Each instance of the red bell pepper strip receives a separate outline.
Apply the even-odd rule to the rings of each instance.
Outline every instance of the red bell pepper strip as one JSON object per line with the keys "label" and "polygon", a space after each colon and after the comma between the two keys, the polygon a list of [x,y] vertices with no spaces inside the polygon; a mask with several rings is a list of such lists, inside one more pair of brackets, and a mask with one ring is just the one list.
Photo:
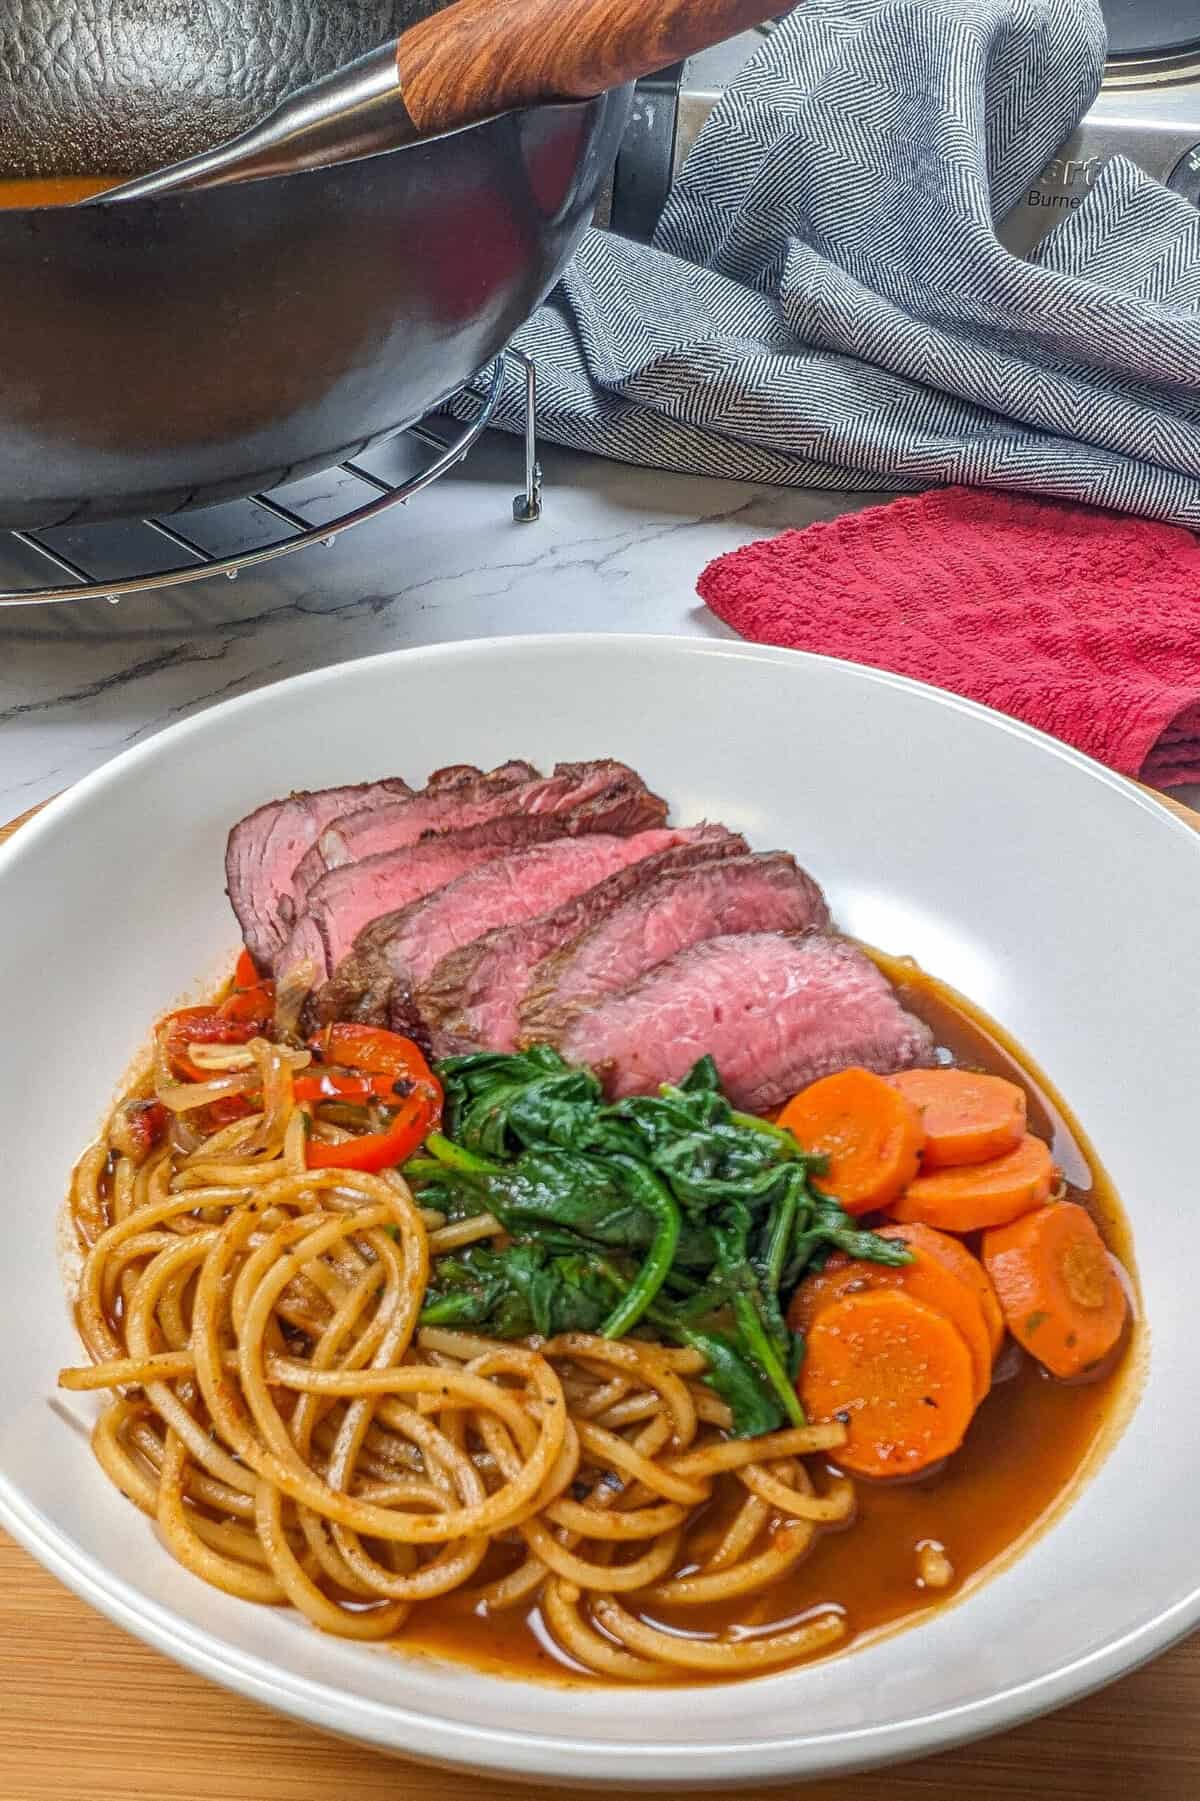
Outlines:
{"label": "red bell pepper strip", "polygon": [[169,1118],[167,1110],[160,1102],[149,1099],[138,1099],[124,1104],[115,1115],[111,1131],[111,1140],[118,1150],[131,1157],[139,1166],[166,1134]]}
{"label": "red bell pepper strip", "polygon": [[[348,1168],[372,1173],[404,1163],[441,1120],[442,1090],[419,1047],[413,1041],[383,1029],[346,1023],[329,1025],[309,1043],[327,1062],[359,1071],[377,1096],[399,1100],[395,1114],[384,1131],[351,1138],[337,1145],[309,1139],[306,1162],[310,1168]],[[340,1089],[340,1098],[346,1098],[346,1078],[338,1072],[306,1071],[297,1081],[297,1092],[302,1094],[301,1084],[319,1082],[323,1073]]]}
{"label": "red bell pepper strip", "polygon": [[181,1078],[198,1081],[212,1080],[216,1072],[201,1068],[187,1056],[187,1046],[191,1043],[230,1045],[243,1044],[261,1033],[262,1027],[258,1020],[238,1020],[226,1017],[219,1009],[211,1006],[197,1006],[176,1011],[163,1021],[159,1029],[165,1033],[165,1051],[172,1068]]}
{"label": "red bell pepper strip", "polygon": [[262,979],[248,950],[243,946],[236,963],[233,981],[236,989],[246,989],[258,986]]}
{"label": "red bell pepper strip", "polygon": [[310,1139],[306,1148],[307,1167],[311,1169],[341,1168],[373,1173],[402,1164],[417,1150],[440,1119],[440,1095],[436,1097],[419,1087],[403,1100],[387,1128],[382,1132],[352,1137],[337,1145]]}
{"label": "red bell pepper strip", "polygon": [[216,1130],[252,1115],[257,1110],[242,1094],[222,1095],[201,1111],[207,1123],[212,1129]]}
{"label": "red bell pepper strip", "polygon": [[236,989],[227,996],[217,1009],[223,1019],[252,1024],[259,1030],[266,1030],[272,1022],[275,1006],[274,987],[272,983],[263,983],[244,989]]}
{"label": "red bell pepper strip", "polygon": [[396,1103],[395,1080],[390,1076],[372,1076],[318,1065],[314,1065],[295,1076],[293,1083],[294,1098],[299,1102],[312,1104],[330,1100],[361,1104],[376,1098]]}
{"label": "red bell pepper strip", "polygon": [[325,1062],[378,1075],[388,1075],[428,1087],[440,1095],[440,1087],[419,1047],[411,1039],[385,1029],[351,1023],[335,1023],[327,1026],[309,1042],[310,1046]]}

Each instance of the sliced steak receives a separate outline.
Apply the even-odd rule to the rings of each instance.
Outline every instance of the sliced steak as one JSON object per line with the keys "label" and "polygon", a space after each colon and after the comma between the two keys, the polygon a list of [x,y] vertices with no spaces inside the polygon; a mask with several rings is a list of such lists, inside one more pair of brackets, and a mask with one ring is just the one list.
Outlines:
{"label": "sliced steak", "polygon": [[490,772],[483,772],[477,766],[466,764],[445,766],[431,773],[424,786],[424,791],[445,791],[472,783],[489,775],[493,778],[511,780],[515,782],[538,778],[539,772],[535,767],[522,759],[511,759]]}
{"label": "sliced steak", "polygon": [[590,888],[618,869],[686,840],[682,830],[658,828],[626,836],[603,834],[558,839],[491,860],[423,899],[374,921],[358,936],[354,948],[316,998],[319,1020],[358,1019],[387,1024],[389,1018],[409,1023],[415,1014],[410,999],[443,956],[497,928],[533,918]]}
{"label": "sliced steak", "polygon": [[434,772],[423,790],[407,797],[381,797],[365,807],[355,807],[330,821],[297,864],[291,879],[296,918],[304,911],[309,893],[326,871],[374,855],[416,844],[425,834],[464,828],[512,812],[532,810],[519,802],[518,795],[546,786],[535,767],[523,761],[510,761],[487,773],[463,764]]}
{"label": "sliced steak", "polygon": [[682,842],[638,860],[534,919],[498,928],[442,958],[412,998],[438,1057],[473,1049],[515,1050],[522,1002],[535,969],[557,948],[567,945],[636,896],[653,890],[666,871],[683,871],[715,859],[740,856],[746,849],[745,841],[722,826],[705,826],[679,833]]}
{"label": "sliced steak", "polygon": [[701,1055],[713,1055],[725,1090],[736,1106],[758,1114],[772,1109],[813,1080],[854,1064],[885,1074],[933,1062],[933,1036],[925,1024],[906,1012],[877,966],[851,942],[828,934],[753,933],[707,939],[654,968],[632,987],[577,1016],[556,1039],[564,1058],[596,1068],[612,1098],[654,1091],[661,1082],[680,1080]]}
{"label": "sliced steak", "polygon": [[520,1036],[523,1042],[557,1038],[576,1015],[606,997],[629,988],[656,965],[707,939],[740,933],[824,930],[831,921],[821,889],[787,852],[772,852],[670,871],[652,884],[638,888],[571,942],[565,942],[533,970],[520,1011]]}
{"label": "sliced steak", "polygon": [[561,837],[570,831],[571,817],[501,817],[484,824],[435,836],[406,847],[328,871],[311,889],[306,906],[275,963],[279,978],[305,960],[312,964],[312,983],[324,981],[350,951],[357,936],[369,923],[445,886],[477,866],[513,850]]}
{"label": "sliced steak", "polygon": [[230,901],[241,927],[244,941],[260,967],[269,969],[287,934],[288,922],[280,918],[280,902],[290,895],[291,878],[298,862],[332,820],[352,809],[382,801],[390,803],[412,794],[408,784],[397,777],[377,782],[295,793],[282,800],[269,802],[238,822],[229,833],[226,852],[226,884]]}
{"label": "sliced steak", "polygon": [[280,979],[306,961],[312,965],[312,983],[325,980],[349,952],[360,931],[383,914],[391,914],[502,854],[556,839],[599,833],[620,835],[659,826],[666,815],[666,803],[646,790],[630,772],[624,771],[616,780],[596,790],[590,782],[579,783],[573,803],[566,809],[507,815],[453,832],[444,833],[327,872],[310,890],[307,908],[276,960],[276,974]]}

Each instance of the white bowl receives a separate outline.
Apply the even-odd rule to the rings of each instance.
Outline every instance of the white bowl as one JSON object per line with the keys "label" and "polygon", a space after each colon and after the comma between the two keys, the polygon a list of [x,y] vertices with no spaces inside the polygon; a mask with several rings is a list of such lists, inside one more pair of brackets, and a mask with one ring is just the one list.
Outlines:
{"label": "white bowl", "polygon": [[[1194,1298],[1200,1289],[1196,1144],[1200,1112],[1200,961],[1195,936],[1200,840],[1121,780],[1046,737],[939,692],[855,666],[775,650],[694,640],[592,636],[514,639],[405,651],[319,672],[213,708],[123,755],[52,805],[0,855],[0,966],[7,1051],[0,1093],[0,1141],[8,1146],[0,1234],[0,1520],[51,1570],[110,1617],[192,1668],[307,1721],[406,1755],[533,1778],[675,1788],[841,1771],[943,1747],[1062,1703],[1157,1652],[1200,1620],[1193,1520],[1200,1479]],[[227,967],[238,937],[221,888],[226,829],[257,803],[286,791],[400,772],[414,778],[445,762],[604,756],[630,760],[686,819],[721,818],[762,846],[789,846],[825,885],[842,926],[891,951],[913,954],[1004,1022],[1064,1090],[1120,1190],[1132,1221],[1152,1339],[1146,1387],[1122,1437],[1063,1518],[995,1577],[916,1627],[818,1664],[738,1685],[653,1692],[529,1685],[320,1636],[294,1615],[230,1600],[183,1572],[94,1464],[85,1436],[93,1401],[56,1398],[56,1369],[80,1356],[60,1286],[55,1223],[73,1159],[90,1137],[156,1011]]]}

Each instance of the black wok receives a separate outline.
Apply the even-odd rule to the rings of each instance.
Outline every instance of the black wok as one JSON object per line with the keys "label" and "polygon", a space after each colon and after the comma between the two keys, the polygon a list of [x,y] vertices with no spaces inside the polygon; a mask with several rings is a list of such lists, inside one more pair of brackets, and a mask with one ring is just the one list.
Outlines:
{"label": "black wok", "polygon": [[[526,106],[382,155],[249,182],[108,205],[0,211],[0,528],[168,511],[249,493],[353,455],[433,408],[488,363],[557,281],[589,219],[620,139],[630,100],[628,87],[561,104]],[[131,173],[205,148],[252,122],[285,93],[440,8],[434,0],[365,5],[362,0],[323,0],[320,31],[305,29],[309,8],[284,0],[232,7],[186,0],[179,17],[165,24],[158,0],[76,0],[61,17],[52,55],[45,50],[45,0],[7,0],[0,40],[0,175]],[[600,33],[583,81],[594,78],[615,42],[628,54],[634,36],[657,62],[653,20],[671,9],[659,0],[594,0]],[[772,7],[749,0],[683,0],[682,11],[712,17],[712,39]],[[497,28],[511,28],[530,0],[495,0]],[[306,17],[281,35],[280,14]],[[568,82],[541,91],[589,92]]]}
{"label": "black wok", "polygon": [[620,91],[580,105],[532,109],[389,155],[247,184],[119,205],[0,213],[0,527],[171,511],[248,493],[340,461],[416,419],[457,389],[498,351],[558,279],[590,215],[625,122],[627,95]]}

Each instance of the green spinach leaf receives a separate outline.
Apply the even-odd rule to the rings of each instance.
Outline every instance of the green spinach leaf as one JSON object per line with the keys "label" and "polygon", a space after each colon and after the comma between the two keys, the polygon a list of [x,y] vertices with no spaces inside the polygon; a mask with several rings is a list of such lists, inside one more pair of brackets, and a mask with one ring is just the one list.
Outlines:
{"label": "green spinach leaf", "polygon": [[903,1246],[864,1230],[809,1180],[824,1171],[823,1159],[807,1155],[788,1131],[735,1111],[722,1092],[716,1064],[704,1056],[679,1084],[609,1104],[593,1071],[568,1065],[554,1048],[541,1044],[516,1054],[478,1054],[449,1059],[438,1068],[446,1094],[445,1127],[405,1169],[420,1201],[456,1219],[491,1211],[512,1240],[502,1249],[482,1245],[437,1260],[422,1320],[471,1326],[506,1338],[573,1329],[621,1335],[646,1323],[668,1338],[703,1349],[710,1386],[730,1405],[736,1433],[752,1434],[803,1418],[794,1383],[804,1348],[785,1320],[785,1303],[796,1282],[837,1248],[854,1257],[899,1265],[911,1257]]}

